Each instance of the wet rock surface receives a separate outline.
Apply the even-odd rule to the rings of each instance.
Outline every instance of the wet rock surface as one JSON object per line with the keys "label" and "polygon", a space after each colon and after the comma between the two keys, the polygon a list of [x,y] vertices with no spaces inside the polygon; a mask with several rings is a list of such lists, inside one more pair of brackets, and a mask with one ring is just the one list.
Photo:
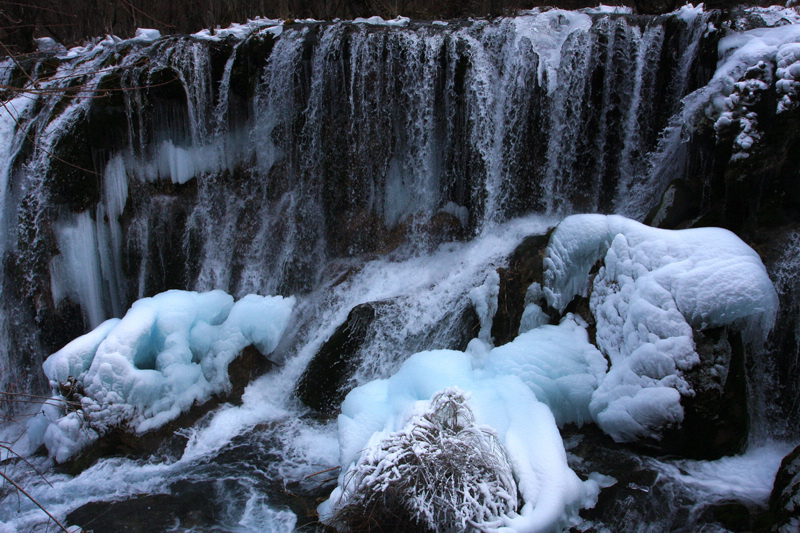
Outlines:
{"label": "wet rock surface", "polygon": [[525,296],[529,286],[535,282],[541,284],[543,280],[543,262],[544,254],[549,238],[549,234],[526,237],[508,258],[508,267],[501,267],[497,269],[500,280],[500,286],[498,296],[498,306],[492,324],[491,335],[494,340],[495,346],[503,345],[513,340],[519,333],[520,322],[525,306]]}
{"label": "wet rock surface", "polygon": [[322,346],[306,368],[296,387],[296,395],[306,405],[318,411],[331,413],[338,409],[346,393],[345,385],[355,370],[358,352],[366,338],[370,327],[375,318],[379,303],[368,303],[358,305],[352,309],[344,323],[340,325]]}
{"label": "wet rock surface", "polygon": [[800,445],[784,458],[777,474],[770,500],[769,519],[765,521],[765,531],[780,533],[790,533],[800,530]]}
{"label": "wet rock surface", "polygon": [[[295,530],[310,531],[333,531],[318,522],[316,507],[329,493],[337,472],[323,472],[305,479],[282,479],[270,473],[271,464],[280,458],[270,451],[277,447],[266,435],[263,427],[255,427],[250,432],[236,437],[215,455],[214,459],[184,479],[170,483],[156,493],[133,497],[126,500],[91,502],[80,507],[67,516],[66,523],[80,526],[86,531],[105,532],[176,531],[215,531],[236,529],[246,517],[231,511],[235,506],[229,505],[232,499],[238,503],[252,499],[254,510],[261,504],[268,504],[274,516],[283,517],[287,526],[295,520]],[[186,443],[185,439],[171,448],[161,447],[159,454],[174,460],[180,457]],[[211,478],[217,480],[212,482],[202,478]],[[247,475],[240,476],[243,469]],[[296,518],[289,516],[290,511]]]}
{"label": "wet rock surface", "polygon": [[579,528],[573,528],[571,532],[635,531],[644,526],[650,531],[696,532],[701,531],[752,531],[763,509],[748,506],[738,501],[722,500],[697,501],[697,495],[665,473],[657,458],[635,453],[633,448],[617,444],[592,424],[579,428],[568,426],[561,429],[570,465],[584,480],[597,473],[614,478],[605,482],[614,484],[601,489],[596,507],[582,510],[580,515],[586,522]]}
{"label": "wet rock surface", "polygon": [[663,451],[695,459],[714,459],[739,453],[746,447],[750,424],[748,408],[748,391],[745,367],[745,352],[740,332],[729,328],[718,328],[713,330],[694,331],[695,348],[700,358],[700,364],[683,374],[694,391],[694,396],[684,396],[681,403],[684,408],[684,419],[680,428],[666,431],[660,447]]}

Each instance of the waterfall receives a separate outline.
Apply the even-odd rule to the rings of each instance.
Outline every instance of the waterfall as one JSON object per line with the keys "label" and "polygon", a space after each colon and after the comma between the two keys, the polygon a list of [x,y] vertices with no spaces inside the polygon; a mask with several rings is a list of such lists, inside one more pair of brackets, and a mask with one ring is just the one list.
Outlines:
{"label": "waterfall", "polygon": [[[348,388],[391,377],[410,354],[433,349],[465,350],[476,323],[473,288],[492,292],[497,271],[527,235],[544,235],[566,215],[585,212],[622,214],[642,221],[672,182],[696,177],[696,158],[719,156],[693,137],[709,119],[707,105],[721,84],[710,86],[720,33],[713,27],[720,14],[687,7],[671,15],[649,16],[591,11],[533,10],[514,17],[449,21],[253,21],[230,30],[158,38],[146,33],[127,41],[108,36],[76,48],[34,55],[22,64],[38,79],[36,88],[4,102],[0,115],[0,389],[46,390],[39,368],[45,356],[111,317],[121,317],[134,301],[171,289],[206,291],[220,288],[238,299],[248,294],[296,296],[298,301],[283,339],[270,357],[277,367],[248,388],[241,406],[228,406],[179,435],[186,449],[163,464],[145,466],[131,458],[116,463],[135,480],[125,497],[144,491],[192,494],[192,484],[217,475],[214,496],[231,505],[219,514],[225,527],[294,526],[295,517],[280,498],[279,479],[302,479],[338,459],[331,422],[312,420],[293,394],[305,367],[355,308],[368,304],[374,316],[365,328]],[[781,298],[781,320],[793,322],[769,339],[765,351],[798,350],[797,233],[791,233],[769,272]],[[760,376],[782,389],[778,403],[763,396],[764,384],[751,382],[756,408],[772,417],[761,433],[795,439],[793,430],[779,435],[781,416],[797,420],[796,389],[796,357]],[[102,463],[83,477],[57,479],[63,489],[79,486],[80,502],[50,501],[60,510],[103,498],[107,490]],[[0,65],[0,83],[22,85],[20,68],[7,61]],[[269,457],[263,470],[231,471],[236,461],[258,466],[260,452]],[[227,456],[219,465],[207,464],[212,452]],[[661,464],[668,477],[684,475]],[[311,481],[297,481],[310,494]]]}
{"label": "waterfall", "polygon": [[[437,243],[430,231],[448,217],[467,236],[526,212],[642,211],[630,202],[627,190],[649,173],[647,156],[657,148],[657,136],[689,87],[688,74],[706,13],[686,21],[575,13],[553,10],[507,19],[440,24],[416,23],[399,27],[352,23],[253,24],[249,35],[231,40],[201,35],[123,42],[109,38],[60,57],[56,77],[39,82],[50,90],[79,83],[71,99],[42,95],[34,121],[35,150],[25,152],[18,128],[8,126],[3,145],[13,163],[3,175],[25,196],[4,209],[14,259],[31,277],[20,281],[28,302],[38,301],[37,323],[43,325],[65,298],[80,307],[86,329],[122,312],[133,299],[171,288],[224,289],[236,294],[308,291],[319,282],[325,262],[408,243],[412,248]],[[108,91],[103,98],[81,98],[97,88]],[[664,184],[649,184],[648,202]],[[662,92],[658,79],[672,79],[669,90]],[[27,242],[23,250],[14,243],[16,233]],[[84,252],[71,250],[80,236]],[[51,227],[54,240],[40,233]],[[20,223],[8,216],[17,208]]]}

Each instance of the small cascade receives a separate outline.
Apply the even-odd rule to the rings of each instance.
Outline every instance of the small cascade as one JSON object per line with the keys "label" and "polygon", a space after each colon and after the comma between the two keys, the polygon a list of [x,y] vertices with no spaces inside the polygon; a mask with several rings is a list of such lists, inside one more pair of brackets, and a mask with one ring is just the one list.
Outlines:
{"label": "small cascade", "polygon": [[[757,430],[757,437],[763,439],[774,438],[794,441],[798,439],[798,422],[800,418],[800,384],[797,379],[800,373],[800,299],[800,233],[795,230],[778,238],[779,243],[776,248],[780,250],[780,256],[772,265],[770,276],[774,283],[780,299],[780,308],[776,323],[781,326],[773,330],[765,350],[755,364],[761,366],[761,371],[751,373],[751,396],[757,404],[755,408],[766,414]],[[782,357],[770,357],[771,354],[780,354]]]}

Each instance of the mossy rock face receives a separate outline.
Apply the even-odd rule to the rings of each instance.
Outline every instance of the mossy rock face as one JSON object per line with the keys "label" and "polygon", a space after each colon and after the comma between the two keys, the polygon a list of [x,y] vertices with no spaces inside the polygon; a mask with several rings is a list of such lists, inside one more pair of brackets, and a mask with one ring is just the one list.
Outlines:
{"label": "mossy rock face", "polygon": [[507,343],[514,339],[519,333],[520,322],[525,306],[525,296],[528,288],[533,282],[543,283],[543,265],[544,253],[549,240],[549,234],[526,237],[508,258],[508,267],[501,267],[497,269],[500,279],[500,288],[498,296],[498,308],[493,320],[491,332],[495,345],[499,346]]}
{"label": "mossy rock face", "polygon": [[773,532],[787,532],[796,531],[800,523],[800,445],[784,458],[778,471],[770,498],[770,504],[768,518],[769,525],[763,530]]}
{"label": "mossy rock face", "polygon": [[338,410],[346,393],[345,387],[356,368],[356,357],[368,334],[371,324],[375,319],[379,303],[365,303],[358,305],[351,310],[347,318],[321,347],[309,364],[298,382],[295,393],[305,405],[323,413],[332,413]]}

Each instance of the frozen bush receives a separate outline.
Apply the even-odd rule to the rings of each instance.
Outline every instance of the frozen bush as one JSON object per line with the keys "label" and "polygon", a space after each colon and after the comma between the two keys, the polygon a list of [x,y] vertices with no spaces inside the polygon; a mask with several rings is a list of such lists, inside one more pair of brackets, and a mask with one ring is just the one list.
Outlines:
{"label": "frozen bush", "polygon": [[428,412],[414,417],[401,431],[390,434],[374,446],[364,451],[360,459],[345,475],[346,480],[338,508],[330,522],[335,526],[346,531],[404,531],[411,530],[448,531],[487,530],[502,526],[501,516],[517,510],[518,498],[516,485],[506,452],[496,433],[491,428],[478,426],[463,392],[457,388],[449,388],[433,397]]}

